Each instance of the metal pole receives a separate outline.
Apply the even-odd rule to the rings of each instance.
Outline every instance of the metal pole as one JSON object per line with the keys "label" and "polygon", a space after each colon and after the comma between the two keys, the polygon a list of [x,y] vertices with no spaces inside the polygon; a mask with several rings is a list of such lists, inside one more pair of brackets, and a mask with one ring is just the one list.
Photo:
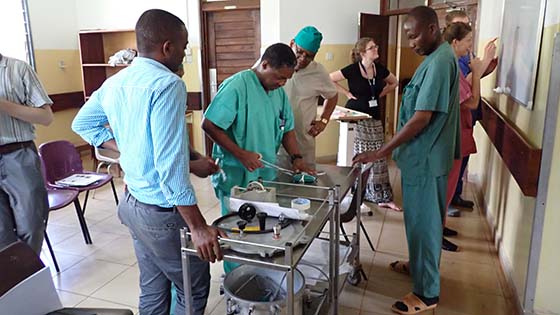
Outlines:
{"label": "metal pole", "polygon": [[334,315],[338,314],[338,279],[339,247],[339,241],[340,225],[338,203],[340,187],[337,185],[329,191],[329,206],[331,207],[331,211],[329,223],[329,239],[330,243],[329,250],[329,291],[330,313]]}
{"label": "metal pole", "polygon": [[362,177],[363,169],[363,165],[364,164],[360,165],[361,170],[357,181],[357,188],[355,193],[357,193],[356,206],[357,207],[356,214],[356,244],[358,252],[355,259],[357,263],[359,267],[360,246],[361,224],[361,214],[362,194],[363,184]]}
{"label": "metal pole", "polygon": [[287,272],[287,287],[286,285],[287,291],[287,315],[294,315],[294,301],[295,303],[294,294],[294,274],[295,268],[293,265],[293,250],[291,241],[286,243],[286,252],[285,261],[286,265],[290,266],[290,268]]}
{"label": "metal pole", "polygon": [[183,248],[187,248],[190,242],[190,237],[191,236],[187,235],[188,229],[183,227],[180,232],[181,238],[181,254],[182,260],[183,282],[183,289],[185,297],[185,315],[194,315],[193,304],[192,291],[191,282],[190,267],[190,263],[189,256],[187,251],[183,250]]}
{"label": "metal pole", "polygon": [[340,255],[340,218],[340,186],[341,185],[337,184],[334,189],[334,196],[335,206],[333,215],[335,220],[334,224],[335,228],[334,257],[334,294],[333,304],[334,306],[334,315],[338,314],[338,308],[339,286],[339,277]]}

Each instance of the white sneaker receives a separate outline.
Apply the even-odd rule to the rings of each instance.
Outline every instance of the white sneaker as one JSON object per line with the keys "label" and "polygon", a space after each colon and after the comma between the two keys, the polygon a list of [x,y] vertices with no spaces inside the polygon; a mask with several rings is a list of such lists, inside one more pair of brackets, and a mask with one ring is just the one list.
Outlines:
{"label": "white sneaker", "polygon": [[361,212],[370,212],[371,210],[371,209],[367,204],[363,203],[362,203],[360,207]]}

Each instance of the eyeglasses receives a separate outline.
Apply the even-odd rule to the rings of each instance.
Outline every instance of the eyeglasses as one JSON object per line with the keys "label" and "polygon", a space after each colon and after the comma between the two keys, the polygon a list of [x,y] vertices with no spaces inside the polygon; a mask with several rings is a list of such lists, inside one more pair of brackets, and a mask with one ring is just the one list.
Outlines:
{"label": "eyeglasses", "polygon": [[366,48],[365,50],[367,51],[369,50],[376,49],[380,48],[378,47],[380,46],[375,44],[371,46]]}
{"label": "eyeglasses", "polygon": [[316,54],[311,54],[304,50],[296,44],[294,42],[296,49],[295,54],[297,58],[302,57],[307,61],[311,61],[315,59]]}

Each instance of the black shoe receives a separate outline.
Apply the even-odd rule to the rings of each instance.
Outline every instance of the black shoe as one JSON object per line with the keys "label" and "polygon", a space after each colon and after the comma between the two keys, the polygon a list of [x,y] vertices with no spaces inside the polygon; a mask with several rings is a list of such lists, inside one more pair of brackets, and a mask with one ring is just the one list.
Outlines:
{"label": "black shoe", "polygon": [[467,200],[465,200],[460,197],[456,197],[452,199],[451,204],[451,205],[459,207],[468,208],[472,209],[474,206],[474,202]]}
{"label": "black shoe", "polygon": [[449,236],[447,237],[456,236],[458,235],[458,232],[452,229],[445,227],[444,226],[443,232],[443,236]]}
{"label": "black shoe", "polygon": [[453,243],[444,238],[442,240],[442,249],[448,251],[453,252],[457,252],[459,249],[459,247]]}

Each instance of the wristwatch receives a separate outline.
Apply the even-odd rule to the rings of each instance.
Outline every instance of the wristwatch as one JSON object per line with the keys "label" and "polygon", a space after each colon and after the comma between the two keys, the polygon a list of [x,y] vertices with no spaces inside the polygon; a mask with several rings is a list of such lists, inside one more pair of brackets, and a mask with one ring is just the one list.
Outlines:
{"label": "wristwatch", "polygon": [[296,159],[301,159],[304,157],[300,154],[293,154],[291,155],[290,156],[292,164]]}
{"label": "wristwatch", "polygon": [[325,118],[321,118],[321,120],[320,121],[326,125],[328,124],[329,120],[330,119]]}

